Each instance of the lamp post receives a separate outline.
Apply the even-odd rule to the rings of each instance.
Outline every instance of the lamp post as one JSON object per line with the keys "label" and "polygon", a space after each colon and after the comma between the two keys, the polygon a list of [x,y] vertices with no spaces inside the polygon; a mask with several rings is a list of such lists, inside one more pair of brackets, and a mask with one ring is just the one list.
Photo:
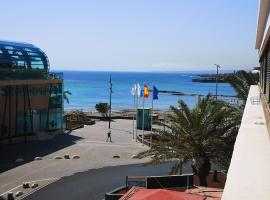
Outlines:
{"label": "lamp post", "polygon": [[218,71],[220,67],[221,69],[221,66],[217,64],[213,64],[216,66],[216,71],[217,69],[216,74],[216,99],[217,101],[218,89]]}
{"label": "lamp post", "polygon": [[109,130],[111,127],[111,105],[112,91],[112,83],[111,76],[110,74],[109,87],[110,91],[109,102],[110,100],[109,105]]}

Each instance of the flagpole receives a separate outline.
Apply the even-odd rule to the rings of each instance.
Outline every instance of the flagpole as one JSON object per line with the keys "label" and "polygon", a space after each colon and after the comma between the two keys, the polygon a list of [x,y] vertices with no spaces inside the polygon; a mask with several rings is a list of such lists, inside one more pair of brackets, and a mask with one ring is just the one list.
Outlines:
{"label": "flagpole", "polygon": [[136,97],[135,108],[135,114],[134,114],[136,118],[135,131],[136,143],[137,141],[137,116],[138,102],[138,94],[136,93],[135,99]]}
{"label": "flagpole", "polygon": [[143,129],[142,136],[142,143],[144,146],[144,103],[145,99],[143,95],[143,117],[142,121],[143,119],[142,126],[142,131]]}
{"label": "flagpole", "polygon": [[111,73],[110,76],[110,81],[109,79],[110,89],[109,87],[110,91],[110,96],[109,96],[110,98],[109,102],[110,100],[109,109],[110,107],[109,112],[109,131],[111,128],[111,106],[112,108],[111,104],[112,92],[112,86]]}
{"label": "flagpole", "polygon": [[[133,107],[135,113],[135,103],[136,91],[134,91],[134,100],[133,104],[134,102]],[[134,138],[134,126],[135,114],[133,114],[133,140]],[[135,90],[135,89],[134,88],[134,90]]]}
{"label": "flagpole", "polygon": [[137,116],[138,104],[139,98],[140,94],[139,96],[140,88],[138,82],[136,88],[137,89],[137,93],[136,106],[136,127],[135,125],[136,129],[136,143],[137,141],[138,132],[137,123],[138,117]]}
{"label": "flagpole", "polygon": [[152,96],[152,104],[151,117],[151,134],[150,141],[150,145],[152,145],[152,141],[153,127],[153,106],[154,98],[153,94],[154,96],[154,91],[151,93],[153,93]]}

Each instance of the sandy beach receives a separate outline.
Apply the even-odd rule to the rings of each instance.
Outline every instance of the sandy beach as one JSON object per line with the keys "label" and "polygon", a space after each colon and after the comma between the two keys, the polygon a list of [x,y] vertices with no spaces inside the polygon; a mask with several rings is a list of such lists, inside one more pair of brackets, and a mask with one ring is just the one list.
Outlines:
{"label": "sandy beach", "polygon": [[[69,138],[73,138],[72,142],[67,145],[63,145],[56,150],[44,155],[37,155],[37,153],[33,152],[33,157],[28,159],[24,158],[24,153],[20,153],[20,157],[25,160],[21,165],[9,169],[0,174],[0,193],[6,192],[20,185],[26,181],[44,180],[48,181],[52,180],[56,180],[64,176],[68,176],[78,172],[82,172],[90,169],[101,168],[107,166],[112,166],[128,164],[142,163],[146,161],[146,159],[137,159],[131,158],[141,151],[148,149],[148,147],[137,142],[133,139],[132,130],[132,120],[119,120],[121,119],[112,121],[112,142],[106,142],[108,122],[104,121],[97,121],[95,125],[87,126],[83,128],[72,131],[71,133],[58,136],[59,140],[54,139],[54,138],[49,141],[38,141],[38,146],[41,148],[48,148],[48,142],[54,146],[58,145],[57,141],[63,141],[61,137]],[[33,147],[31,147],[33,141],[26,144],[8,146],[0,150],[0,154],[5,155],[9,155],[13,162],[19,157],[12,157],[14,151],[21,152],[27,152],[27,148],[34,151]],[[64,159],[63,160],[64,154],[70,154],[71,159]],[[42,160],[34,160],[35,156],[40,156]],[[74,155],[81,157],[78,159],[72,159]],[[112,158],[116,155],[121,157],[119,158]],[[57,156],[63,159],[54,159]]]}

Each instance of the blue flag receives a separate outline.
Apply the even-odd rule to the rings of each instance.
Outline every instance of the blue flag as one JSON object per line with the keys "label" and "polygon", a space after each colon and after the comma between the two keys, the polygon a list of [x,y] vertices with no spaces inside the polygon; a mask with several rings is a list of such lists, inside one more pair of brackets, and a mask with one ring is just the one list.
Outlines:
{"label": "blue flag", "polygon": [[157,100],[158,98],[158,93],[159,93],[157,88],[154,86],[153,87],[153,100]]}
{"label": "blue flag", "polygon": [[144,90],[142,88],[140,91],[140,96],[138,97],[143,98],[144,94]]}

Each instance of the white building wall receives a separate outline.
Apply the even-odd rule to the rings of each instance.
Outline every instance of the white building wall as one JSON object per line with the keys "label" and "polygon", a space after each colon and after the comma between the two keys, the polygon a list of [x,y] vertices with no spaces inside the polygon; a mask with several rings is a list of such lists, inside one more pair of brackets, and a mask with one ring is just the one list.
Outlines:
{"label": "white building wall", "polygon": [[270,141],[263,109],[262,104],[252,103],[252,98],[259,97],[259,87],[254,85],[250,89],[243,116],[242,121],[235,144],[230,166],[227,176],[227,179],[222,198],[222,200],[270,200]]}

